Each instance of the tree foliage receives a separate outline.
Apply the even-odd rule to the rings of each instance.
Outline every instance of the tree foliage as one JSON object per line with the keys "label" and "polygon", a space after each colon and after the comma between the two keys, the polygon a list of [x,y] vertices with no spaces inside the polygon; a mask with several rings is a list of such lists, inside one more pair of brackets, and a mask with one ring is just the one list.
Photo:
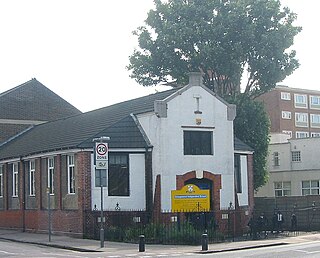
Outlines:
{"label": "tree foliage", "polygon": [[245,94],[255,97],[275,87],[276,83],[283,80],[299,66],[295,51],[288,48],[293,44],[294,36],[298,34],[301,28],[292,25],[297,16],[287,8],[281,9],[280,0],[170,0],[166,1],[154,0],[155,10],[150,10],[144,26],[139,27],[134,33],[138,38],[139,46],[130,57],[130,63],[127,68],[131,72],[130,77],[135,79],[140,84],[147,86],[174,81],[178,84],[185,84],[187,80],[186,73],[201,70],[204,74],[204,84],[221,96],[232,95],[239,91],[240,83],[245,70],[246,80],[240,84],[245,85]]}
{"label": "tree foliage", "polygon": [[246,96],[242,96],[246,99],[242,99],[238,97],[230,97],[228,100],[229,102],[237,105],[237,115],[234,121],[234,132],[237,137],[244,142],[254,149],[254,158],[253,163],[254,173],[254,189],[257,190],[261,186],[265,184],[267,179],[267,169],[266,167],[268,151],[269,137],[270,121],[268,116],[265,111],[263,104],[260,102],[253,100]]}

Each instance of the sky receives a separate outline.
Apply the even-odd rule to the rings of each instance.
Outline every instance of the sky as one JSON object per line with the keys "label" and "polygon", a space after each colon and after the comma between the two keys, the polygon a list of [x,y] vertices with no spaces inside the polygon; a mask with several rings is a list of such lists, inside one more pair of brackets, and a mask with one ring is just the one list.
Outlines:
{"label": "sky", "polygon": [[[35,78],[51,90],[79,109],[84,112],[99,108],[123,101],[153,93],[168,87],[143,87],[130,78],[126,67],[129,63],[129,57],[138,46],[137,37],[131,34],[137,27],[143,25],[149,11],[153,6],[153,0],[4,0],[0,0],[0,93]],[[297,56],[301,67],[279,84],[299,88],[320,90],[317,78],[320,57],[318,43],[316,39],[319,29],[316,19],[320,5],[320,0],[280,0],[283,4],[299,15],[295,24],[303,27],[302,31],[295,39],[293,47],[297,52]]]}

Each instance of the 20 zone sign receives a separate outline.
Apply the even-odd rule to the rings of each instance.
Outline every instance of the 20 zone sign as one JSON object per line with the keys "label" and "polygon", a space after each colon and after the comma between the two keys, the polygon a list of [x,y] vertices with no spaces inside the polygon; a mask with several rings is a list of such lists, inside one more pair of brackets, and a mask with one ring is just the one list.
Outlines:
{"label": "20 zone sign", "polygon": [[106,143],[96,143],[96,160],[99,161],[103,161],[101,160],[105,161],[108,160],[108,144]]}

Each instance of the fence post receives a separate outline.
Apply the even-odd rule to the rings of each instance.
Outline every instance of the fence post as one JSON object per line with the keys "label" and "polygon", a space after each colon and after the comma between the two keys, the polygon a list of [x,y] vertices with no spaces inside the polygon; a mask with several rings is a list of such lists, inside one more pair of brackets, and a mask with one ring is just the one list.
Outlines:
{"label": "fence post", "polygon": [[144,235],[140,235],[139,238],[139,252],[144,252],[145,250],[145,236]]}
{"label": "fence post", "polygon": [[202,251],[207,251],[208,249],[208,234],[204,234],[206,233],[202,234]]}

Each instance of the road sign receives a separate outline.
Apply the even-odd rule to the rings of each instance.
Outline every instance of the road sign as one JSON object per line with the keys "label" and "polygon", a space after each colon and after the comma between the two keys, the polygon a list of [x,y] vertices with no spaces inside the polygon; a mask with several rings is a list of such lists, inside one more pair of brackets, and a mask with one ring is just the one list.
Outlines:
{"label": "road sign", "polygon": [[96,169],[107,169],[108,167],[108,144],[106,143],[97,142],[95,146],[95,157]]}

